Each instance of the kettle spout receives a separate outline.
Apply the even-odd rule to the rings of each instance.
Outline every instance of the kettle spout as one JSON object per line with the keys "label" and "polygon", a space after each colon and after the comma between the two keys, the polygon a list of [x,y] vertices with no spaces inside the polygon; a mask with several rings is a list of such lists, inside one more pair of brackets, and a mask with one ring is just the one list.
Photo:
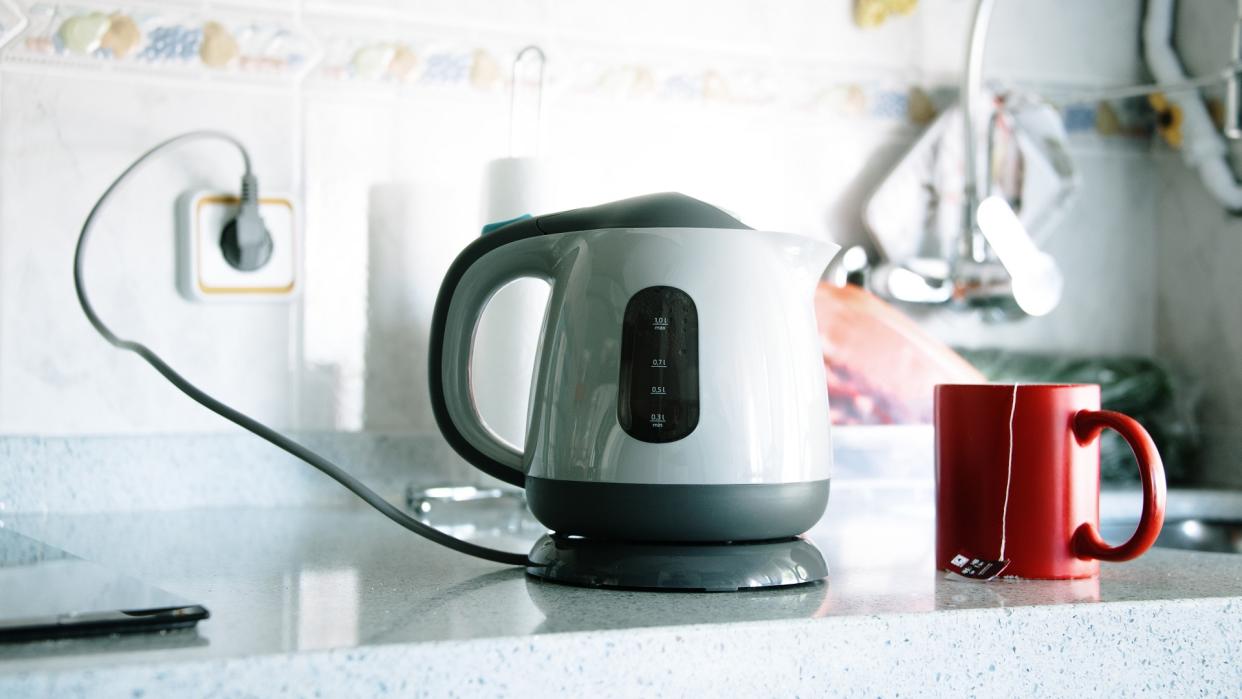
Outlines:
{"label": "kettle spout", "polygon": [[797,242],[787,248],[798,276],[805,280],[805,285],[810,287],[812,291],[818,286],[829,264],[841,249],[838,244],[802,237]]}

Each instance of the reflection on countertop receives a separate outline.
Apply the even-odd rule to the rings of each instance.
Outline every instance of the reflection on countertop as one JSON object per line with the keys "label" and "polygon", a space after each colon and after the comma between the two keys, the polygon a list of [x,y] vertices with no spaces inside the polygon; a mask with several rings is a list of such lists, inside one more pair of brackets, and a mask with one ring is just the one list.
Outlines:
{"label": "reflection on countertop", "polygon": [[[203,604],[213,613],[196,631],[0,646],[0,694],[180,692],[273,694],[285,688],[355,693],[363,680],[371,694],[415,681],[424,693],[454,693],[499,684],[515,693],[538,691],[553,679],[567,693],[591,692],[610,680],[613,693],[644,692],[654,681],[674,695],[720,680],[761,692],[796,693],[818,687],[816,673],[833,671],[833,690],[873,693],[941,686],[998,686],[1050,671],[1086,680],[1096,676],[1094,647],[1117,656],[1102,693],[1130,691],[1133,683],[1173,690],[1192,672],[1198,687],[1236,686],[1242,677],[1203,668],[1227,668],[1231,637],[1242,632],[1242,556],[1155,549],[1132,564],[1105,565],[1099,580],[968,582],[933,571],[931,483],[845,482],[835,485],[828,514],[809,534],[823,549],[831,570],[827,583],[736,593],[670,593],[584,589],[551,584],[429,544],[362,507],[208,509],[136,513],[5,516],[0,524]],[[518,551],[530,544],[532,533],[499,535],[482,520],[474,532],[479,542]],[[1185,671],[1175,677],[1137,659],[1152,655]]]}
{"label": "reflection on countertop", "polygon": [[[582,589],[544,583],[515,570],[461,556],[420,540],[364,508],[198,510],[123,514],[10,516],[3,525],[207,605],[213,615],[198,630],[206,643],[174,647],[168,638],[95,639],[48,644],[0,647],[0,672],[12,671],[15,663],[73,667],[152,660],[148,647],[164,658],[224,657],[365,645],[456,640],[647,627],[1112,601],[1157,600],[1242,595],[1242,558],[1157,549],[1132,564],[1107,565],[1098,581],[1000,581],[984,584],[947,578],[932,568],[933,515],[929,485],[844,484],[835,490],[828,514],[809,534],[823,549],[831,570],[829,582],[774,590],[727,593],[663,593]],[[519,550],[530,541],[483,535],[488,544]]]}

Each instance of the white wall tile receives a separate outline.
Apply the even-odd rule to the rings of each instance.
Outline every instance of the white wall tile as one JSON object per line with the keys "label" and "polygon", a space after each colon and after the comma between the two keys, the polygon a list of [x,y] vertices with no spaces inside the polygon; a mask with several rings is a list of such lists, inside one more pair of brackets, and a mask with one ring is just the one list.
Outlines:
{"label": "white wall tile", "polygon": [[[1143,3],[1135,0],[1045,0],[1038,2],[999,0],[995,3],[988,37],[985,70],[986,77],[1008,80],[1094,85],[1131,84],[1142,79],[1144,72],[1141,61],[1139,36]],[[967,33],[975,0],[922,0],[917,15],[921,36],[919,64],[930,75],[959,75],[965,60]]]}
{"label": "white wall tile", "polygon": [[1242,320],[1237,300],[1242,297],[1242,280],[1236,271],[1242,266],[1242,223],[1226,215],[1179,159],[1171,155],[1161,160],[1162,185],[1158,218],[1159,292],[1157,330],[1159,353],[1184,380],[1192,394],[1200,397],[1199,413],[1203,451],[1199,477],[1206,483],[1242,487],[1242,471],[1236,446],[1242,442],[1242,405],[1237,398],[1242,392],[1242,366],[1237,359],[1242,351]]}
{"label": "white wall tile", "polygon": [[[1242,445],[1242,372],[1242,319],[1237,300],[1242,297],[1242,280],[1237,271],[1242,265],[1242,220],[1223,211],[1177,154],[1164,150],[1159,158],[1160,188],[1158,195],[1158,299],[1157,332],[1158,352],[1185,380],[1193,393],[1200,397],[1199,416],[1203,449],[1198,478],[1206,483],[1242,488],[1242,467],[1237,446]],[[1176,43],[1189,74],[1200,75],[1226,64],[1236,3],[1219,0],[1179,3]],[[1242,150],[1234,143],[1234,164]]]}
{"label": "white wall tile", "polygon": [[[427,193],[415,235],[436,237],[440,265],[478,233],[483,165],[506,150],[507,102],[505,92],[323,82],[243,87],[230,83],[114,76],[0,64],[0,432],[184,431],[221,428],[222,423],[179,396],[141,362],[110,349],[91,333],[72,298],[68,258],[77,226],[99,191],[143,146],[190,127],[213,126],[235,132],[253,147],[265,188],[305,188],[308,283],[303,308],[194,306],[179,299],[172,287],[171,198],[191,186],[235,187],[237,164],[227,149],[198,145],[158,163],[115,201],[92,251],[90,277],[102,311],[123,331],[148,341],[196,381],[258,417],[310,427],[360,428],[366,377],[367,193],[373,184],[397,182]],[[543,151],[552,174],[551,208],[579,206],[650,191],[677,189],[730,208],[757,227],[794,231],[850,243],[862,240],[858,204],[915,135],[895,120],[834,117],[800,105],[760,108],[707,102],[579,94],[563,83],[551,85],[545,101]],[[668,61],[772,70],[778,78],[762,88],[780,90],[795,79],[782,73],[788,64],[857,81],[953,82],[963,60],[969,1],[923,0],[916,13],[867,32],[854,27],[846,0],[631,2],[549,0],[438,2],[304,0],[300,6],[317,32],[369,25],[374,36],[399,36],[408,23],[455,46],[470,46],[504,34],[506,43],[547,42],[551,59],[572,63],[583,55],[629,63]],[[1067,273],[1067,302],[1050,318],[1007,326],[987,326],[972,317],[937,314],[925,321],[946,339],[963,344],[1146,354],[1155,349],[1153,177],[1148,159],[1133,147],[1076,151],[1084,178],[1083,194],[1051,242]],[[1138,0],[1057,1],[1041,3],[998,2],[987,74],[1008,80],[1100,84],[1139,80]],[[264,0],[263,12],[297,10],[299,2]],[[417,293],[433,295],[439,278],[428,273]]]}
{"label": "white wall tile", "polygon": [[[78,232],[91,205],[109,182],[142,151],[162,138],[192,128],[219,128],[235,133],[249,144],[264,187],[274,191],[291,187],[292,118],[295,102],[290,94],[245,93],[187,85],[160,85],[96,77],[7,72],[0,87],[0,317],[0,422],[6,432],[113,432],[217,428],[219,421],[182,397],[145,364],[108,346],[88,325],[74,297],[70,265]],[[260,418],[288,425],[291,415],[291,310],[284,306],[206,306],[185,302],[174,289],[174,199],[180,192],[197,188],[237,189],[241,171],[239,155],[226,145],[194,144],[179,149],[138,174],[113,199],[98,224],[87,262],[88,287],[102,316],[121,334],[147,343],[190,378]]]}

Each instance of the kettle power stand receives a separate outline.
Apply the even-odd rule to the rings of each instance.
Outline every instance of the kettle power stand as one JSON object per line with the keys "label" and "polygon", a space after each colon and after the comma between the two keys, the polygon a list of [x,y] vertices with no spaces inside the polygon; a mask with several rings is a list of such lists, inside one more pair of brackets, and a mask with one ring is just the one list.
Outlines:
{"label": "kettle power stand", "polygon": [[695,543],[631,543],[562,536],[550,533],[543,536],[535,544],[529,556],[533,564],[526,569],[529,574],[548,581],[580,586],[623,589],[727,592],[745,589],[789,586],[822,580],[828,577],[828,567],[819,549],[805,537],[753,542]]}
{"label": "kettle power stand", "polygon": [[409,487],[406,497],[407,508],[425,525],[451,531],[469,523],[471,530],[518,541],[535,539],[525,569],[529,576],[558,584],[602,588],[720,592],[804,584],[825,578],[829,572],[823,556],[811,541],[803,536],[748,542],[633,542],[550,533],[530,512],[525,491],[501,487],[481,490],[472,486]]}

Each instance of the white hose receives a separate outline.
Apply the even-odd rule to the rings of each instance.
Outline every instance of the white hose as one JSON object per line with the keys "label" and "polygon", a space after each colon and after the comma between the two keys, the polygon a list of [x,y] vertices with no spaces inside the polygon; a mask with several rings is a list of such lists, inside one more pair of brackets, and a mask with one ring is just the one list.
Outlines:
{"label": "white hose", "polygon": [[[1211,118],[1198,92],[1170,92],[1165,95],[1167,100],[1177,106],[1182,114],[1183,142],[1181,152],[1186,164],[1197,171],[1211,195],[1229,211],[1242,211],[1242,189],[1225,159],[1228,149]],[[1172,44],[1172,35],[1175,5],[1174,0],[1148,0],[1143,36],[1145,58],[1152,73],[1160,84],[1183,83],[1187,78]]]}

